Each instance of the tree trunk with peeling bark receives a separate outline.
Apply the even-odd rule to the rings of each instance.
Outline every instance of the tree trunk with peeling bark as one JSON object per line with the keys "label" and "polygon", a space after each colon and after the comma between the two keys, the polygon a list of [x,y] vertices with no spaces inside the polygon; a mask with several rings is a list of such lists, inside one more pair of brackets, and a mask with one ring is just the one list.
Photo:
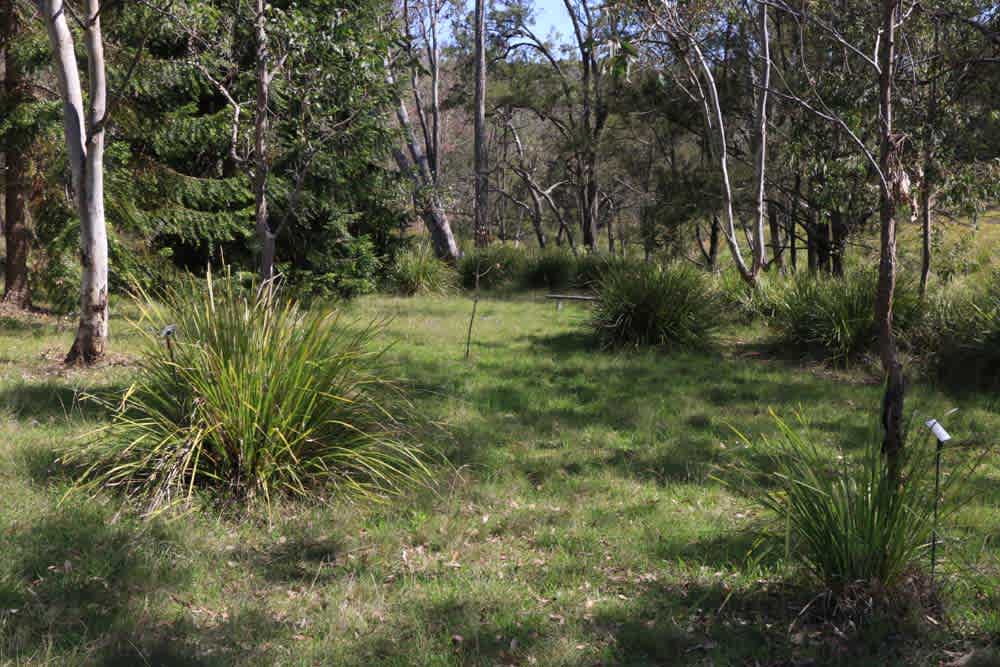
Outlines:
{"label": "tree trunk with peeling bark", "polygon": [[254,120],[254,166],[255,227],[261,247],[260,276],[262,280],[271,280],[275,274],[276,244],[276,233],[272,230],[268,217],[267,181],[269,172],[269,163],[267,154],[268,110],[271,74],[269,64],[269,52],[267,42],[267,30],[264,0],[256,0],[255,13],[256,67],[256,98]]}
{"label": "tree trunk with peeling bark", "polygon": [[99,0],[85,0],[83,21],[85,45],[89,68],[89,113],[85,109],[73,38],[68,25],[63,0],[41,0],[39,4],[49,37],[62,105],[65,136],[81,232],[81,287],[80,318],[75,340],[66,358],[67,363],[92,363],[105,355],[108,338],[108,247],[104,205],[104,180],[103,161],[107,92]]}
{"label": "tree trunk with peeling bark", "polygon": [[899,0],[883,0],[881,4],[882,24],[879,48],[880,136],[879,166],[882,174],[880,193],[880,254],[878,287],[875,307],[879,333],[879,353],[885,377],[885,389],[882,408],[882,421],[884,432],[882,451],[886,458],[890,479],[895,484],[899,484],[900,462],[904,445],[903,433],[904,385],[903,367],[899,358],[893,326],[893,304],[896,279],[896,226],[895,219],[899,169],[897,140],[893,133],[892,85],[894,71],[896,22],[898,17]]}

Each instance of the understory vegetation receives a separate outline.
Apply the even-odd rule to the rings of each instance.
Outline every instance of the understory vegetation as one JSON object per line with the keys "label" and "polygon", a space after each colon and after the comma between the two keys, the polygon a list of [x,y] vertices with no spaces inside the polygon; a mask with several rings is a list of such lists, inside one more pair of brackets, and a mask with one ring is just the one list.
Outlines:
{"label": "understory vegetation", "polygon": [[[933,449],[916,438],[895,478],[888,469],[875,429],[858,446],[856,456],[839,443],[835,454],[806,434],[805,423],[790,423],[776,417],[777,436],[761,438],[759,442],[744,441],[745,448],[737,454],[742,460],[742,491],[773,514],[776,534],[784,538],[784,557],[802,563],[830,593],[833,603],[856,603],[859,596],[867,596],[871,611],[891,610],[897,601],[892,598],[903,591],[903,579],[924,577],[922,565],[929,555],[935,518]],[[951,471],[942,493],[953,501],[968,473]],[[929,584],[923,580],[921,588],[930,590]]]}
{"label": "understory vegetation", "polygon": [[[423,419],[412,424],[416,441],[436,445],[449,463],[426,462],[435,486],[404,486],[393,502],[372,505],[323,493],[324,503],[280,493],[235,513],[203,511],[143,519],[115,489],[69,495],[79,469],[62,461],[68,447],[99,428],[114,429],[119,415],[84,395],[119,396],[144,377],[155,359],[162,402],[187,397],[188,372],[206,383],[216,375],[192,368],[171,380],[166,345],[148,330],[113,322],[123,355],[94,370],[65,369],[57,360],[65,321],[43,316],[7,319],[0,334],[0,476],[6,492],[0,498],[0,664],[306,665],[538,665],[789,664],[936,664],[983,652],[1000,632],[1000,555],[993,540],[1000,473],[990,457],[967,478],[968,503],[958,505],[950,488],[944,496],[937,573],[941,602],[911,615],[828,615],[816,598],[826,587],[811,562],[846,577],[900,572],[905,563],[927,572],[926,505],[911,496],[920,520],[904,522],[895,513],[894,563],[866,561],[864,516],[849,504],[882,503],[884,496],[865,496],[865,463],[873,450],[870,420],[882,393],[863,368],[832,371],[824,364],[770,357],[766,330],[725,323],[712,350],[602,352],[588,333],[591,305],[556,306],[534,295],[487,296],[480,302],[469,361],[463,360],[470,302],[465,296],[367,297],[345,307],[341,322],[389,318],[370,348],[397,381]],[[995,396],[980,394],[957,399],[918,381],[909,390],[916,421],[962,407],[944,422],[955,439],[945,451],[944,473],[951,476],[994,439],[1000,424]],[[145,321],[176,322],[177,369],[214,355],[213,349],[185,349],[185,330],[204,316],[170,314]],[[751,453],[767,439],[779,447],[785,437],[768,412],[769,407],[791,424],[796,411],[808,417],[773,464]],[[745,493],[733,460],[762,463],[761,493]],[[788,532],[785,471],[816,487],[794,489],[803,500]],[[839,499],[824,524],[810,525],[807,500],[832,503],[826,495]],[[930,452],[931,440],[916,428],[911,446]],[[257,378],[265,362],[234,356],[252,367],[243,374]],[[858,521],[839,539],[837,519],[853,517]],[[759,506],[768,497],[779,504],[770,510]],[[747,451],[734,427],[753,444]]]}
{"label": "understory vegetation", "polygon": [[191,500],[194,493],[209,490],[222,491],[226,500],[267,502],[278,495],[383,495],[423,476],[426,471],[418,446],[405,440],[405,405],[398,390],[380,370],[379,325],[344,321],[337,311],[303,310],[284,297],[274,281],[245,289],[229,276],[214,280],[210,274],[205,282],[188,277],[175,287],[159,292],[157,300],[141,294],[139,318],[133,325],[143,340],[137,380],[108,406],[112,414],[109,424],[88,435],[86,446],[63,457],[67,461],[88,467],[82,481],[86,490],[119,489],[152,513]]}
{"label": "understory vegetation", "polygon": [[704,273],[692,267],[681,264],[659,265],[639,263],[613,267],[604,274],[597,286],[597,297],[591,326],[603,347],[635,347],[652,346],[666,348],[704,348],[711,344],[712,336],[721,322],[719,303]]}
{"label": "understory vegetation", "polygon": [[[796,276],[770,296],[774,305],[771,321],[781,340],[791,346],[816,352],[831,362],[844,363],[874,349],[878,334],[878,328],[874,308],[878,283],[876,272],[855,270],[840,278],[804,274]],[[922,306],[915,284],[908,276],[896,283],[893,307],[893,327],[903,338],[919,324]]]}

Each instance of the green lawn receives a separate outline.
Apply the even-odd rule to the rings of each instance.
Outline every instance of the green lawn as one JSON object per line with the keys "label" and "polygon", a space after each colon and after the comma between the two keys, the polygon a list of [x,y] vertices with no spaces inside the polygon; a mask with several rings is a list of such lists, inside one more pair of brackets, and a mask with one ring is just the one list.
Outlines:
{"label": "green lawn", "polygon": [[[1000,466],[984,465],[971,481],[974,498],[951,523],[942,566],[947,613],[908,630],[875,626],[855,635],[797,614],[816,596],[817,588],[787,562],[766,518],[716,479],[717,466],[739,455],[734,427],[750,437],[776,432],[769,407],[790,419],[797,410],[808,416],[811,436],[856,451],[874,431],[881,386],[863,371],[842,372],[774,353],[763,329],[728,329],[716,350],[694,354],[618,354],[596,351],[586,334],[587,307],[573,304],[559,310],[535,294],[480,302],[470,361],[463,359],[469,298],[366,298],[349,308],[361,318],[386,317],[392,369],[411,386],[423,440],[449,461],[437,467],[438,485],[378,507],[286,501],[250,517],[201,511],[176,519],[140,520],[114,497],[61,499],[70,482],[57,460],[62,450],[105,417],[97,406],[78,399],[83,392],[121,390],[129,381],[135,341],[116,320],[112,363],[89,371],[62,370],[59,361],[71,338],[69,322],[0,317],[0,665],[646,665],[941,664],[1000,639]],[[949,396],[918,384],[908,402],[918,418],[961,407],[947,423],[958,444],[983,445],[996,441],[1000,418],[996,396]],[[913,446],[931,446],[921,430]]]}

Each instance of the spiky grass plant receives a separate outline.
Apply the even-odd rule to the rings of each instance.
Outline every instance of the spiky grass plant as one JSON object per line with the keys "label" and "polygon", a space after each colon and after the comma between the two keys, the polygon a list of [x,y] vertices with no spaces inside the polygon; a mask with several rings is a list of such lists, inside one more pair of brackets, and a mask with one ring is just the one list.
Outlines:
{"label": "spiky grass plant", "polygon": [[782,300],[782,291],[787,283],[783,276],[760,275],[756,286],[751,286],[734,270],[727,270],[716,274],[713,281],[727,314],[736,321],[746,324],[771,319]]}
{"label": "spiky grass plant", "polygon": [[446,295],[454,291],[457,286],[457,274],[455,268],[436,257],[432,249],[426,244],[419,244],[400,253],[396,260],[389,277],[389,287],[396,293],[407,296],[422,294]]}
{"label": "spiky grass plant", "polygon": [[465,288],[472,289],[478,286],[485,289],[504,287],[518,280],[523,276],[527,261],[527,254],[522,249],[507,245],[492,245],[484,248],[479,248],[465,254],[459,262],[458,270],[461,282]]}
{"label": "spiky grass plant", "polygon": [[655,346],[667,348],[701,348],[707,345],[721,322],[719,300],[702,272],[693,267],[681,264],[662,266],[644,263],[612,265],[599,282],[595,307],[591,323],[594,331],[604,347],[634,347]]}
{"label": "spiky grass plant", "polygon": [[[910,443],[903,458],[898,485],[890,478],[878,437],[870,436],[858,458],[818,446],[814,439],[775,416],[779,437],[754,443],[744,438],[739,489],[770,512],[776,518],[776,530],[785,534],[787,557],[802,564],[815,578],[837,596],[854,591],[893,593],[906,577],[916,572],[930,545],[934,518],[933,449]],[[942,497],[953,497],[950,488],[968,476],[956,470],[943,482]]]}
{"label": "spiky grass plant", "polygon": [[572,286],[577,274],[577,259],[567,250],[560,248],[547,248],[528,257],[522,279],[523,285],[528,288],[562,289]]}
{"label": "spiky grass plant", "polygon": [[[816,352],[832,363],[847,363],[873,348],[878,336],[878,328],[875,316],[875,305],[877,289],[877,272],[860,270],[850,272],[844,277],[802,275],[796,277],[790,285],[776,293],[772,322],[784,342]],[[897,281],[893,305],[893,322],[896,333],[904,336],[919,320],[922,310],[920,298],[911,279],[902,278]]]}
{"label": "spiky grass plant", "polygon": [[138,380],[121,396],[109,425],[92,434],[88,444],[69,458],[89,464],[80,484],[85,488],[107,487],[122,490],[155,511],[189,500],[199,490],[211,490],[244,501],[269,503],[277,494],[337,493],[370,497],[392,493],[405,484],[426,478],[427,470],[420,449],[403,438],[396,387],[379,375],[378,325],[355,326],[334,313],[304,310],[281,296],[279,287],[271,281],[251,290],[240,288],[233,279],[213,280],[210,274],[205,283],[189,277],[154,298],[139,294],[140,318],[133,325],[145,340]]}
{"label": "spiky grass plant", "polygon": [[1000,388],[1000,271],[994,271],[975,286],[954,283],[944,286],[931,295],[927,315],[918,334],[916,344],[935,374],[948,385],[967,388]]}

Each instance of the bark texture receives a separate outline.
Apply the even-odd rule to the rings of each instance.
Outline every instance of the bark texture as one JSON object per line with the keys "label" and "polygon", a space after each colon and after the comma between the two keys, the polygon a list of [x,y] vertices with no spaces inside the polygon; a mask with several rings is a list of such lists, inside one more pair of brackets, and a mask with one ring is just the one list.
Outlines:
{"label": "bark texture", "polygon": [[882,177],[880,192],[880,256],[876,311],[879,330],[879,351],[885,377],[885,390],[882,409],[884,436],[882,451],[886,458],[890,477],[894,483],[899,483],[899,469],[904,443],[903,436],[904,378],[893,328],[893,303],[896,280],[896,226],[895,217],[900,175],[897,138],[893,132],[892,86],[895,55],[895,31],[898,14],[899,0],[881,0],[882,30],[879,55],[880,123],[880,145],[879,164]]}
{"label": "bark texture", "polygon": [[262,280],[271,280],[275,275],[276,234],[271,228],[268,218],[267,181],[269,173],[269,162],[267,154],[267,136],[269,124],[268,109],[271,76],[267,38],[267,27],[264,0],[255,0],[256,80],[256,99],[254,119],[254,185],[255,207],[255,227],[261,247],[260,274]]}
{"label": "bark texture", "polygon": [[[3,232],[6,252],[3,302],[21,308],[30,307],[30,291],[28,277],[28,259],[31,239],[27,201],[29,189],[25,172],[25,156],[12,153],[1,153],[0,158],[0,182],[3,186],[0,192],[0,228]],[[8,57],[8,46],[16,37],[19,27],[18,18],[13,3],[6,3],[0,11],[0,87],[7,100],[8,107],[14,107],[23,101],[25,94],[20,68],[16,62]]]}
{"label": "bark texture", "polygon": [[62,0],[41,0],[40,7],[47,28],[63,109],[63,122],[72,180],[81,227],[81,291],[80,318],[74,343],[66,357],[66,363],[93,363],[105,354],[108,337],[108,247],[104,205],[104,179],[103,162],[107,91],[99,0],[85,0],[83,21],[84,39],[89,65],[89,110],[85,112],[82,90],[72,35],[67,24],[67,13]]}
{"label": "bark texture", "polygon": [[488,157],[487,153],[485,108],[486,104],[486,64],[485,41],[485,0],[475,0],[475,51],[476,71],[474,129],[474,161],[475,175],[474,234],[476,247],[483,247],[489,244],[488,213],[489,200],[488,181]]}

